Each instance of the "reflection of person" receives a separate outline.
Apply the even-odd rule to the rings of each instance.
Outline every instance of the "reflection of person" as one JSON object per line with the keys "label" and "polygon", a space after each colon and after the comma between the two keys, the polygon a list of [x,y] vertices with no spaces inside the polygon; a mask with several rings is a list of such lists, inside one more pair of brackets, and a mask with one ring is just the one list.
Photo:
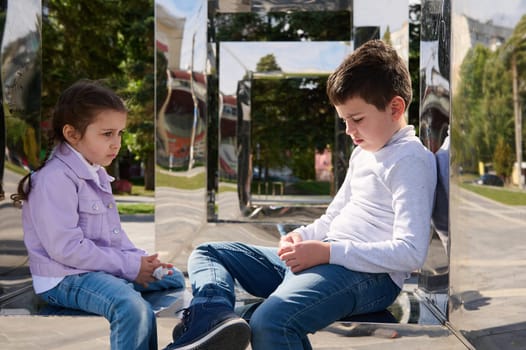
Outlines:
{"label": "reflection of person", "polygon": [[[121,144],[121,136],[126,123],[127,111],[121,99],[112,91],[98,83],[85,80],[76,83],[62,93],[55,108],[52,122],[53,134],[50,149],[56,139],[57,144],[49,158],[33,173],[23,178],[19,185],[19,193],[12,198],[17,201],[24,200],[23,213],[24,240],[27,247],[35,292],[47,302],[52,305],[77,309],[105,316],[111,324],[111,349],[157,349],[156,319],[150,305],[138,291],[154,291],[184,287],[184,279],[181,273],[169,264],[161,263],[156,254],[148,255],[135,247],[121,227],[119,216],[109,181],[113,180],[102,166],[108,166],[117,155]],[[157,282],[151,274],[160,266],[168,269],[168,275]]]}
{"label": "reflection of person", "polygon": [[437,150],[435,154],[437,165],[438,173],[436,190],[435,207],[432,214],[432,222],[439,237],[447,253],[448,251],[449,225],[449,151],[450,143],[448,134],[444,140],[441,147]]}
{"label": "reflection of person", "polygon": [[[174,341],[167,349],[190,349],[201,348],[244,349],[248,343],[251,329],[251,345],[254,350],[279,349],[311,349],[307,334],[318,330],[345,316],[383,310],[395,300],[409,274],[424,263],[429,242],[430,222],[436,179],[435,159],[415,135],[414,128],[406,123],[404,114],[411,98],[411,84],[407,68],[394,49],[377,40],[365,43],[344,61],[328,79],[327,88],[328,96],[346,125],[346,132],[358,147],[352,153],[346,179],[325,213],[311,224],[298,228],[282,237],[278,248],[254,246],[241,243],[220,242],[203,244],[196,248],[190,257],[188,267],[194,297],[181,322],[174,329]],[[250,293],[265,299],[251,316],[250,327],[233,312],[235,300],[234,280]]]}

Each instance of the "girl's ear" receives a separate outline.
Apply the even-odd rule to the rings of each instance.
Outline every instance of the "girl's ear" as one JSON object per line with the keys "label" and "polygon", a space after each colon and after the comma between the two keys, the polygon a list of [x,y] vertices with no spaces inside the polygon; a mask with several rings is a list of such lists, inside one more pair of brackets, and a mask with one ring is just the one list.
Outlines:
{"label": "girl's ear", "polygon": [[397,120],[402,117],[404,116],[405,108],[405,102],[403,98],[399,96],[395,96],[391,101],[390,103],[393,120]]}
{"label": "girl's ear", "polygon": [[71,145],[75,145],[80,139],[80,134],[72,125],[68,124],[65,124],[62,130],[63,135],[67,142],[71,144]]}

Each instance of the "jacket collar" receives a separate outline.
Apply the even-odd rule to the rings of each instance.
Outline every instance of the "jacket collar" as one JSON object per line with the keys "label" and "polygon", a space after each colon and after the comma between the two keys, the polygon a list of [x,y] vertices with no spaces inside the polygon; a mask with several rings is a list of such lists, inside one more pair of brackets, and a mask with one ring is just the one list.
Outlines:
{"label": "jacket collar", "polygon": [[[68,145],[63,142],[56,146],[52,154],[52,157],[55,157],[64,163],[77,176],[85,180],[91,180],[98,184],[101,189],[107,191],[100,183],[95,177],[97,174],[92,173],[88,167],[87,163],[78,156]],[[104,174],[106,182],[110,182],[114,180],[114,178],[108,175],[103,167],[101,167],[98,172],[102,172]]]}

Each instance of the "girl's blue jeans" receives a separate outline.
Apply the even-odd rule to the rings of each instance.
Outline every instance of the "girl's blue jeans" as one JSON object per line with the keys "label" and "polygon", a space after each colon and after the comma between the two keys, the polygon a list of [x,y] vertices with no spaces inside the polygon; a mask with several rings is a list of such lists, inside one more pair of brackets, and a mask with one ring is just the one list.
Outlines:
{"label": "girl's blue jeans", "polygon": [[277,255],[277,248],[255,246],[232,242],[205,243],[197,247],[189,258],[188,270],[194,298],[192,304],[207,302],[222,302],[234,308],[235,302],[235,280],[249,293],[265,299],[252,315],[250,322],[252,333],[251,345],[253,350],[284,349],[312,349],[307,334],[315,332],[348,315],[368,313],[383,310],[393,303],[401,290],[391,279],[387,273],[376,274],[353,271],[338,265],[325,264],[316,266],[298,273],[292,273]]}
{"label": "girl's blue jeans", "polygon": [[150,304],[142,297],[141,292],[149,292],[183,288],[185,284],[184,278],[180,271],[173,268],[173,275],[167,275],[163,279],[149,284],[147,288],[103,272],[91,272],[67,276],[55,287],[39,295],[45,301],[52,305],[80,310],[103,316],[110,322],[110,342],[112,350],[149,349],[158,349],[156,323],[155,315]]}

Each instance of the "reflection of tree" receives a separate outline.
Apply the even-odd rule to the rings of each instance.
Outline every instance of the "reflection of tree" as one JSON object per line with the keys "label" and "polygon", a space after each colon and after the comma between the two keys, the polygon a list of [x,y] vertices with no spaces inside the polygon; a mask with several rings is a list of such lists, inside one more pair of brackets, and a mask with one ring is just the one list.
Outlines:
{"label": "reflection of tree", "polygon": [[351,30],[351,14],[347,11],[335,11],[313,12],[309,11],[307,12],[273,12],[264,14],[248,13],[236,13],[220,14],[215,18],[217,41],[286,41],[319,40],[346,41],[350,40]]}
{"label": "reflection of tree", "polygon": [[[104,79],[124,97],[130,110],[127,131],[133,134],[128,140],[135,155],[141,159],[145,165],[145,189],[153,189],[154,181],[154,98],[154,21],[153,0],[105,1],[80,0],[74,2],[58,0],[44,0],[45,13],[42,35],[43,52],[42,59],[45,68],[42,77],[42,118],[49,118],[53,107],[61,91],[73,82],[81,78]],[[127,148],[123,147],[121,151],[125,152]]]}
{"label": "reflection of tree", "polygon": [[421,8],[421,4],[411,4],[409,8],[409,71],[411,76],[412,84],[413,99],[408,109],[408,115],[409,123],[413,125],[418,125],[420,112],[419,113],[420,95],[419,86],[420,70],[420,48]]}
{"label": "reflection of tree", "polygon": [[278,64],[273,54],[269,54],[267,55],[262,57],[259,61],[256,66],[256,71],[259,72],[266,72],[281,71],[281,67]]}
{"label": "reflection of tree", "polygon": [[[477,45],[468,52],[460,68],[460,74],[461,78],[458,91],[453,100],[453,117],[460,128],[452,139],[456,160],[467,170],[475,171],[479,161],[486,163],[490,162],[497,163],[495,156],[498,153],[499,167],[502,176],[509,176],[511,169],[503,164],[502,160],[510,157],[502,154],[507,150],[511,150],[509,143],[513,141],[513,111],[510,69],[506,65],[499,50],[493,52],[481,45]],[[499,150],[495,149],[499,143]],[[496,142],[501,138],[500,143]],[[508,143],[507,147],[503,142]]]}
{"label": "reflection of tree", "polygon": [[314,179],[314,154],[316,146],[322,148],[334,142],[334,112],[327,100],[325,90],[326,77],[270,78],[255,79],[253,83],[252,100],[252,150],[256,150],[259,144],[259,157],[254,165],[259,167],[266,172],[272,168],[279,168],[286,166],[292,169],[294,176],[304,179]]}

